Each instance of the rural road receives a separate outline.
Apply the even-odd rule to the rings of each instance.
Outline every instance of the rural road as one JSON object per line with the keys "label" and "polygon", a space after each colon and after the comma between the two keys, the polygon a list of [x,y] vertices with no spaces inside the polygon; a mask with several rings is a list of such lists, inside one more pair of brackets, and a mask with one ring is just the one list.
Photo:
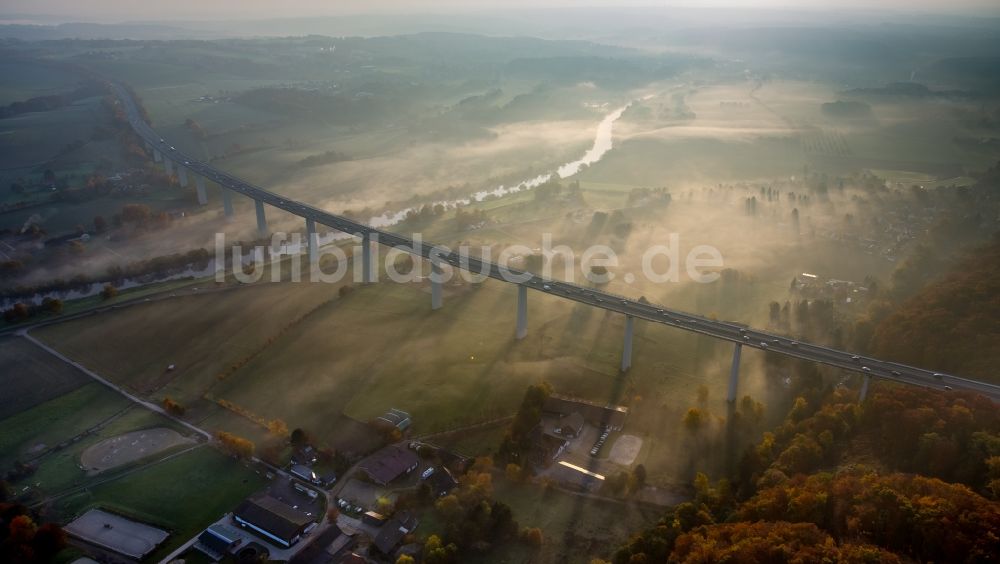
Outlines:
{"label": "rural road", "polygon": [[133,402],[159,414],[181,425],[208,440],[212,440],[212,434],[209,432],[170,414],[160,406],[136,396],[85,367],[81,364],[67,357],[29,334],[27,330],[19,332],[21,336],[58,359],[84,373],[100,383],[124,396]]}

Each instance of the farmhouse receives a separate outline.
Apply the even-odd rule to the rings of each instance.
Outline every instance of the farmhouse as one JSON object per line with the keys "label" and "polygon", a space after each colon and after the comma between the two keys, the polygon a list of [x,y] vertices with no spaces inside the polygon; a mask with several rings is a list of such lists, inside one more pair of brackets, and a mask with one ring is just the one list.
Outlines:
{"label": "farmhouse", "polygon": [[233,515],[233,520],[243,528],[248,529],[277,546],[287,548],[292,546],[300,540],[304,532],[314,524],[314,519],[297,510],[266,494],[260,494],[245,500],[236,510]]}
{"label": "farmhouse", "polygon": [[366,473],[373,482],[383,486],[403,475],[407,474],[417,468],[419,460],[416,454],[403,446],[393,445],[384,448],[367,458],[359,464],[359,468]]}
{"label": "farmhouse", "polygon": [[628,408],[611,404],[603,405],[554,394],[547,398],[543,406],[543,411],[564,418],[569,417],[578,412],[586,422],[599,428],[607,426],[614,430],[620,430],[623,426],[628,414]]}
{"label": "farmhouse", "polygon": [[441,497],[449,493],[453,488],[457,486],[457,482],[449,470],[442,466],[427,478],[427,482],[433,493],[436,497]]}
{"label": "farmhouse", "polygon": [[565,449],[568,445],[569,441],[563,437],[550,432],[546,432],[541,424],[532,429],[531,440],[532,446],[529,456],[532,462],[538,466],[547,466],[553,462]]}
{"label": "farmhouse", "polygon": [[379,532],[374,541],[375,545],[382,554],[390,555],[397,545],[402,541],[405,536],[416,528],[418,521],[414,516],[407,511],[403,510],[398,512]]}
{"label": "farmhouse", "polygon": [[555,428],[555,432],[560,435],[569,438],[575,438],[581,434],[584,424],[584,417],[577,411],[560,419]]}
{"label": "farmhouse", "polygon": [[312,469],[306,466],[298,464],[293,464],[290,470],[291,474],[305,481],[315,484],[319,484],[321,481]]}

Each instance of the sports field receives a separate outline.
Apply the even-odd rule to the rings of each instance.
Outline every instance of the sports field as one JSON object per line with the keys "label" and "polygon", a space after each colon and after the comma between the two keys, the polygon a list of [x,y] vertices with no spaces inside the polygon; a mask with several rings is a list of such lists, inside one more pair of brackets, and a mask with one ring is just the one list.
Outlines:
{"label": "sports field", "polygon": [[91,509],[65,526],[67,533],[90,543],[136,559],[141,559],[151,552],[170,535],[167,532],[126,518],[118,515],[97,509]]}
{"label": "sports field", "polygon": [[172,536],[149,558],[154,562],[236,507],[242,499],[265,486],[266,480],[263,475],[205,445],[162,462],[149,465],[118,479],[92,487],[59,500],[51,506],[56,515],[68,520],[93,508],[103,508],[139,521],[170,531]]}
{"label": "sports field", "polygon": [[180,445],[194,442],[172,429],[166,428],[153,428],[133,431],[103,440],[89,447],[80,454],[80,465],[89,474],[96,474],[146,458]]}

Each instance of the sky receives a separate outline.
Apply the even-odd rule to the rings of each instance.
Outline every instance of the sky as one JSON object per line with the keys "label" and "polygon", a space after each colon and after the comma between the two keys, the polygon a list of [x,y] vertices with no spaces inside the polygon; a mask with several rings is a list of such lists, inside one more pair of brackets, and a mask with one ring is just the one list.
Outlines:
{"label": "sky", "polygon": [[100,21],[104,22],[209,19],[252,19],[282,17],[325,16],[370,13],[437,13],[546,8],[565,8],[586,6],[620,7],[626,5],[634,7],[722,7],[809,10],[832,10],[839,9],[914,12],[974,13],[1000,16],[1000,1],[996,0],[677,0],[660,1],[646,0],[350,0],[173,0],[166,2],[147,0],[3,0],[0,12],[3,16],[21,15],[50,16],[65,21]]}

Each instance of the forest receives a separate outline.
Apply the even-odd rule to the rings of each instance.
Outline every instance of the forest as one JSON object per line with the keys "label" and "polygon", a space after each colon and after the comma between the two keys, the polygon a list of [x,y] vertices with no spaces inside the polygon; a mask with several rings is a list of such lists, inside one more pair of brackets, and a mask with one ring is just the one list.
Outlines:
{"label": "forest", "polygon": [[1000,381],[996,371],[997,362],[1000,358],[1000,329],[997,322],[1000,317],[1000,236],[991,243],[969,254],[944,278],[931,284],[903,303],[877,325],[874,333],[872,347],[876,355],[901,362],[959,374],[994,382]]}
{"label": "forest", "polygon": [[856,405],[853,394],[840,390],[825,396],[815,408],[802,396],[795,403],[782,426],[745,452],[735,479],[711,483],[703,473],[695,479],[695,500],[678,506],[653,527],[635,536],[612,557],[616,564],[666,561],[709,562],[730,558],[739,561],[797,562],[827,559],[849,562],[908,561],[982,562],[1000,552],[1000,539],[995,534],[1000,522],[1000,416],[992,403],[978,396],[884,385],[864,405]]}

